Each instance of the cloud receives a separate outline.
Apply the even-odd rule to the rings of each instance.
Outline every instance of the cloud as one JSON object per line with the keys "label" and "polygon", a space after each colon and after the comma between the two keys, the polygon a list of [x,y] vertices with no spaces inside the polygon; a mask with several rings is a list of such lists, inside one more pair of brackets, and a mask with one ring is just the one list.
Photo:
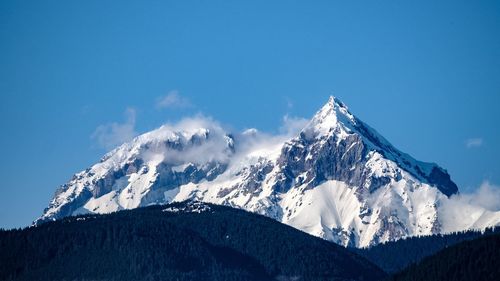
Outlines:
{"label": "cloud", "polygon": [[124,123],[117,123],[115,122],[98,126],[90,137],[99,143],[100,148],[101,147],[105,149],[111,149],[128,141],[134,138],[137,134],[135,130],[136,116],[136,110],[133,108],[127,108],[125,112],[125,119]]}
{"label": "cloud", "polygon": [[[228,146],[228,140],[226,132],[218,122],[209,117],[201,115],[195,115],[197,116],[185,118],[175,123],[168,123],[153,131],[140,137],[144,140],[149,140],[147,148],[141,152],[141,158],[147,162],[153,160],[157,162],[159,158],[161,162],[174,166],[187,164],[191,163],[200,165],[214,161],[221,163],[228,163],[231,152]],[[165,141],[174,139],[175,145],[171,146],[165,145]]]}
{"label": "cloud", "polygon": [[254,128],[247,129],[240,133],[234,135],[235,137],[236,155],[233,156],[232,161],[236,166],[241,165],[241,163],[252,163],[255,161],[261,161],[258,159],[269,157],[267,156],[279,154],[285,142],[296,136],[303,128],[307,122],[307,120],[302,118],[285,115],[282,120],[283,122],[279,129],[279,133],[269,133],[260,131]]}
{"label": "cloud", "polygon": [[484,181],[476,191],[469,193],[465,193],[452,196],[453,199],[460,201],[464,203],[481,207],[491,211],[500,211],[500,186],[494,185],[487,181]]}
{"label": "cloud", "polygon": [[496,225],[499,216],[494,213],[500,211],[500,186],[495,185],[485,180],[477,189],[469,193],[460,193],[444,199],[440,201],[439,210],[440,216],[440,220],[444,232],[461,231],[465,229],[480,229],[488,225]]}
{"label": "cloud", "polygon": [[157,99],[156,104],[156,108],[158,109],[171,108],[182,108],[191,107],[192,105],[190,101],[186,98],[181,96],[177,90],[172,90],[166,95]]}
{"label": "cloud", "polygon": [[280,131],[281,133],[289,136],[294,135],[298,133],[306,126],[309,121],[310,120],[301,117],[297,117],[289,116],[288,114],[283,117],[283,123],[281,127],[280,126]]}
{"label": "cloud", "polygon": [[287,109],[289,110],[293,108],[294,106],[293,102],[290,98],[286,97],[286,101]]}
{"label": "cloud", "polygon": [[481,138],[470,138],[465,141],[465,144],[467,148],[471,148],[478,147],[482,146],[483,142],[483,139]]}
{"label": "cloud", "polygon": [[[285,116],[279,133],[270,133],[262,132],[252,128],[239,132],[232,132],[223,127],[220,123],[209,117],[201,115],[192,117],[184,118],[177,122],[165,124],[158,129],[149,133],[142,139],[151,139],[147,149],[141,152],[141,158],[146,161],[161,161],[170,165],[177,166],[192,163],[201,165],[213,161],[230,164],[231,167],[241,165],[242,161],[256,161],[260,158],[280,151],[284,142],[296,135],[308,120],[302,118]],[[180,148],[165,146],[164,140],[174,136],[179,136]]]}

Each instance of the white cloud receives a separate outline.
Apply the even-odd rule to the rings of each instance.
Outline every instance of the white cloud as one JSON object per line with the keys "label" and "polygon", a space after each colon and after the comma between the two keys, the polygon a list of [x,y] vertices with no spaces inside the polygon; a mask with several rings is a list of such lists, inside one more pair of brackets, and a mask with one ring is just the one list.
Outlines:
{"label": "white cloud", "polygon": [[231,163],[235,165],[241,164],[241,161],[248,161],[248,159],[256,159],[262,156],[267,156],[271,153],[279,152],[284,142],[295,136],[303,127],[307,123],[306,119],[295,117],[284,116],[283,120],[283,124],[280,128],[279,133],[274,134],[262,132],[255,129],[247,129],[242,132],[233,134],[236,155],[232,153],[228,146],[228,141],[227,134],[232,132],[225,129],[220,123],[209,117],[201,115],[196,115],[198,116],[185,118],[175,123],[165,124],[153,133],[157,136],[169,136],[179,133],[184,136],[189,140],[193,134],[203,134],[204,129],[208,129],[209,137],[198,145],[189,146],[181,151],[166,147],[161,143],[158,145],[150,145],[147,151],[143,152],[141,157],[146,160],[162,158],[165,163],[176,165],[180,165],[188,163],[202,164],[215,160],[219,162]]}
{"label": "white cloud", "polygon": [[467,148],[471,148],[478,147],[482,146],[483,142],[483,139],[481,138],[470,138],[465,141],[465,144]]}
{"label": "white cloud", "polygon": [[[203,164],[212,161],[222,162],[224,163],[229,161],[230,154],[228,148],[226,135],[225,131],[219,123],[211,118],[201,115],[185,118],[176,123],[166,124],[152,132],[152,139],[158,138],[165,139],[158,136],[166,136],[168,138],[177,134],[182,135],[181,142],[185,142],[185,147],[181,150],[167,147],[163,142],[153,142],[148,145],[148,149],[142,152],[141,158],[147,161],[161,157],[164,163],[174,165],[189,164],[187,163]],[[208,134],[208,138],[204,138],[205,134]],[[193,140],[196,145],[191,145]]]}
{"label": "white cloud", "polygon": [[166,95],[157,99],[156,106],[158,109],[169,108],[182,108],[191,107],[192,105],[190,101],[186,98],[181,96],[177,90],[172,90]]}
{"label": "white cloud", "polygon": [[500,186],[492,184],[485,180],[476,190],[468,193],[460,193],[444,199],[440,201],[439,211],[440,215],[440,220],[444,232],[460,231],[466,229],[480,229],[486,226],[499,223],[499,219],[498,212],[500,212]]}
{"label": "white cloud", "polygon": [[494,185],[487,181],[484,181],[479,188],[474,191],[470,193],[465,193],[452,196],[453,199],[469,204],[482,207],[487,210],[494,211],[500,211],[500,186]]}
{"label": "white cloud", "polygon": [[294,135],[298,133],[306,126],[309,121],[310,120],[301,117],[297,117],[289,116],[288,114],[283,117],[283,124],[280,128],[280,132],[289,136]]}
{"label": "white cloud", "polygon": [[305,119],[297,117],[291,117],[286,114],[283,118],[283,123],[279,129],[279,133],[268,133],[260,131],[254,128],[246,129],[241,133],[235,135],[236,139],[236,145],[237,155],[231,160],[235,163],[245,162],[251,159],[259,159],[259,157],[267,157],[271,155],[277,156],[281,150],[284,143],[297,135],[303,128],[308,121]]}
{"label": "white cloud", "polygon": [[125,142],[129,141],[134,138],[137,134],[135,130],[136,116],[136,110],[132,108],[127,108],[125,112],[125,123],[117,123],[115,122],[98,126],[91,136],[92,139],[96,140],[99,145],[103,148],[107,149],[111,149]]}

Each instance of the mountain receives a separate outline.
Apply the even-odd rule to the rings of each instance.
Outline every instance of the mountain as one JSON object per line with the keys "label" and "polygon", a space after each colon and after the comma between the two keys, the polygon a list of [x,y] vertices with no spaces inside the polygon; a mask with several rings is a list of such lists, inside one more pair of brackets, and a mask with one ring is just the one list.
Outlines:
{"label": "mountain", "polygon": [[500,262],[498,250],[500,247],[500,234],[495,234],[460,243],[451,247],[444,249],[436,254],[426,258],[417,264],[411,266],[388,279],[394,281],[416,281],[420,280],[433,281],[443,280],[466,281],[479,281],[500,280]]}
{"label": "mountain", "polygon": [[412,264],[417,263],[429,256],[431,256],[444,249],[452,246],[461,242],[475,239],[492,235],[500,235],[500,228],[489,228],[483,231],[476,231],[472,230],[444,235],[440,234],[432,235],[428,236],[412,237],[395,241],[380,244],[367,248],[358,249],[356,248],[349,248],[356,253],[363,256],[389,274],[393,274],[398,273]]}
{"label": "mountain", "polygon": [[500,212],[489,211],[477,206],[463,206],[464,216],[448,210],[450,198],[458,192],[458,188],[444,169],[435,164],[418,161],[397,149],[373,129],[353,115],[339,99],[331,98],[297,134],[284,136],[269,136],[252,129],[239,134],[230,134],[213,121],[189,119],[174,127],[166,125],[137,137],[106,154],[100,162],[74,176],[70,181],[59,188],[49,205],[35,224],[72,215],[91,213],[107,213],[119,210],[192,199],[240,208],[267,216],[316,236],[347,246],[364,247],[409,236],[426,235],[471,229],[480,229],[500,223]]}
{"label": "mountain", "polygon": [[86,215],[66,218],[21,230],[0,231],[0,280],[287,280],[381,280],[387,275],[367,260],[338,245],[307,234],[263,216],[224,206],[191,201],[170,204],[165,206],[152,206],[102,215]]}

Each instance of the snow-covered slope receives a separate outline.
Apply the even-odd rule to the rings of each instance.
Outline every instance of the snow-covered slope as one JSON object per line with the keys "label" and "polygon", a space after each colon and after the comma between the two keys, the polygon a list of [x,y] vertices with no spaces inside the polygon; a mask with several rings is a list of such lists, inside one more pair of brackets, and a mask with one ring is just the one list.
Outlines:
{"label": "snow-covered slope", "polygon": [[488,211],[476,206],[464,206],[464,214],[467,218],[442,214],[450,196],[459,192],[446,171],[435,164],[421,162],[398,150],[374,130],[354,116],[343,103],[331,96],[328,101],[296,136],[285,138],[257,138],[258,132],[251,130],[234,136],[210,122],[199,128],[188,122],[181,129],[165,126],[140,136],[110,152],[96,165],[75,175],[71,181],[59,188],[49,206],[36,223],[82,213],[105,213],[142,206],[192,199],[237,207],[268,216],[314,235],[345,245],[361,247],[414,235],[423,235],[470,228],[482,228],[500,223],[500,212]]}

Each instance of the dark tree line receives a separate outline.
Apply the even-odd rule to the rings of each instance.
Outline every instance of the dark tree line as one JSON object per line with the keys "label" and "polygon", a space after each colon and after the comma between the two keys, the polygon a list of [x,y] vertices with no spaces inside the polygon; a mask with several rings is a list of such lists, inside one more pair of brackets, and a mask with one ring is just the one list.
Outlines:
{"label": "dark tree line", "polygon": [[366,249],[353,249],[353,251],[365,257],[374,263],[386,272],[392,274],[400,271],[412,264],[420,261],[424,258],[430,256],[447,247],[449,247],[463,241],[471,240],[482,236],[486,236],[500,233],[499,228],[494,229],[487,229],[483,232],[477,231],[467,231],[448,234],[417,237],[412,237],[374,246]]}
{"label": "dark tree line", "polygon": [[[15,230],[0,230],[0,280],[269,280],[302,278],[299,280],[380,280],[386,277],[385,273],[364,258],[337,245],[309,235],[268,218],[228,207],[209,205],[211,210],[203,212],[163,212],[164,206],[154,206],[99,216],[94,215],[66,218],[59,221],[45,223],[37,227]],[[185,207],[187,203],[175,203],[170,207]]]}
{"label": "dark tree line", "polygon": [[432,256],[425,258],[420,262],[410,266],[401,272],[394,275],[388,280],[397,281],[415,281],[419,280],[434,281],[443,280],[466,281],[483,281],[500,280],[500,234],[494,234],[468,241],[462,242],[453,246],[444,249]]}

